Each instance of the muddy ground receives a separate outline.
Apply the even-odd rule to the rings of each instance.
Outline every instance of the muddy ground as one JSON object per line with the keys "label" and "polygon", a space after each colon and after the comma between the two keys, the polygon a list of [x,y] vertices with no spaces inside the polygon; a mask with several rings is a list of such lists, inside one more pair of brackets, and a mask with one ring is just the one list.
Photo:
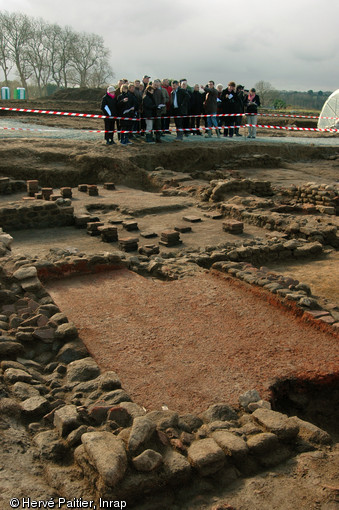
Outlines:
{"label": "muddy ground", "polygon": [[[102,191],[95,203],[117,203],[125,206],[125,212],[118,214],[113,210],[92,209],[105,217],[136,218],[142,229],[159,230],[174,226],[186,213],[204,215],[193,195],[181,197],[161,197],[157,178],[158,166],[178,173],[177,179],[187,185],[204,186],[211,179],[232,173],[237,176],[268,180],[276,187],[313,182],[330,184],[339,180],[338,138],[331,135],[318,136],[294,133],[286,140],[285,132],[258,132],[258,141],[232,140],[218,145],[216,140],[199,142],[191,137],[182,144],[171,143],[173,137],[168,136],[162,145],[147,146],[141,141],[128,148],[117,146],[105,147],[100,134],[86,141],[63,138],[43,140],[36,135],[19,137],[1,131],[0,162],[0,174],[18,179],[39,179],[42,186],[76,186],[81,183],[101,183],[113,180],[117,186],[116,194],[106,194]],[[338,490],[338,451],[336,447],[331,451],[302,454],[292,461],[253,478],[237,481],[224,490],[225,481],[220,481],[220,491],[207,481],[189,491],[179,491],[177,497],[150,501],[148,508],[182,510],[186,509],[287,510],[334,510],[339,507]],[[34,484],[36,496],[49,496],[53,493],[42,479],[43,466],[37,465],[29,448],[29,439],[23,430],[13,433],[1,430],[3,452],[0,458],[0,470],[6,474],[0,484],[2,491],[0,498],[5,506],[11,496],[28,496],[27,491]],[[72,247],[90,253],[117,249],[88,236],[83,231],[67,228],[10,232],[14,236],[13,253],[44,254],[52,247]],[[339,302],[338,253],[329,249],[321,259],[304,263],[281,263],[269,266],[280,273],[287,274],[310,284],[314,294]],[[184,238],[184,246],[173,250],[196,248],[200,245],[216,244],[221,235],[219,221],[203,218],[203,222]],[[60,128],[74,128],[74,119],[46,117],[38,123]],[[53,109],[94,113],[94,105],[80,105],[54,104]],[[77,120],[77,129],[102,129],[102,121]],[[254,227],[247,227],[243,238],[266,237],[268,233]],[[89,204],[89,200],[75,191],[73,205],[80,210]],[[1,202],[21,200],[22,196],[1,196]],[[0,114],[1,118],[17,121],[18,116]],[[38,118],[31,116],[19,119],[36,123]],[[25,460],[23,464],[15,460],[25,451]],[[329,217],[329,221],[338,224],[337,218]],[[296,143],[296,139],[303,139],[306,143]],[[17,440],[23,442],[18,451]],[[9,464],[15,466],[15,470],[8,468]]]}

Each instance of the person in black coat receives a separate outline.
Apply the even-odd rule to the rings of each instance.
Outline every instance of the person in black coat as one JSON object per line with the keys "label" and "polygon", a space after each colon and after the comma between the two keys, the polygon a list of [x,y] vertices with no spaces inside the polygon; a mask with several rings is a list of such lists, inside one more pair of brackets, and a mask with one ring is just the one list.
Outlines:
{"label": "person in black coat", "polygon": [[[190,98],[189,113],[191,115],[203,115],[203,105],[205,98],[204,94],[201,93],[199,84],[195,84],[193,91]],[[191,117],[191,127],[193,130],[193,135],[201,135],[200,128],[201,117]]]}
{"label": "person in black coat", "polygon": [[[122,85],[120,90],[121,94],[117,97],[117,108],[119,116],[124,117],[120,121],[120,127],[121,131],[120,142],[123,145],[128,145],[133,143],[129,141],[129,134],[128,132],[132,130],[133,120],[131,120],[135,117],[136,105],[136,100],[134,96],[128,90],[128,85]],[[127,132],[123,133],[122,131],[127,131]]]}
{"label": "person in black coat", "polygon": [[225,128],[224,129],[224,137],[233,137],[234,131],[234,126],[236,125],[236,121],[237,117],[230,115],[237,112],[237,105],[238,99],[235,91],[236,87],[234,82],[229,82],[228,87],[222,91],[221,97],[223,108],[223,113],[226,114],[224,121]]}
{"label": "person in black coat", "polygon": [[191,92],[188,88],[188,84],[186,79],[181,79],[180,82],[180,89],[182,89],[187,92],[189,96],[188,98],[187,111],[188,112],[184,115],[188,115],[183,118],[183,129],[184,136],[188,137],[190,133],[191,123],[191,119],[188,117],[189,113],[190,102],[191,96]]}
{"label": "person in black coat", "polygon": [[157,111],[157,107],[154,98],[154,89],[151,85],[147,85],[146,92],[142,100],[142,115],[145,120],[146,124],[146,143],[154,143],[152,135],[153,121],[152,117],[155,117]]}
{"label": "person in black coat", "polygon": [[104,119],[105,130],[104,139],[106,140],[106,144],[109,145],[115,144],[114,143],[115,118],[111,118],[117,116],[117,99],[115,95],[115,86],[109,86],[105,95],[102,99],[101,104],[101,109],[104,115],[109,116]]}
{"label": "person in black coat", "polygon": [[182,116],[187,116],[188,112],[190,97],[188,92],[182,88],[179,87],[179,83],[176,79],[172,82],[171,103],[171,115],[175,116],[179,116],[179,118],[174,118],[177,131],[177,140],[182,142],[183,138],[183,120]]}
{"label": "person in black coat", "polygon": [[[244,86],[239,84],[236,88],[236,95],[237,99],[236,104],[236,113],[243,114],[245,111],[244,103],[245,99],[244,90]],[[235,128],[235,136],[239,137],[243,136],[239,133],[239,127],[242,123],[242,120],[243,116],[237,116],[236,119],[236,124],[238,127]]]}

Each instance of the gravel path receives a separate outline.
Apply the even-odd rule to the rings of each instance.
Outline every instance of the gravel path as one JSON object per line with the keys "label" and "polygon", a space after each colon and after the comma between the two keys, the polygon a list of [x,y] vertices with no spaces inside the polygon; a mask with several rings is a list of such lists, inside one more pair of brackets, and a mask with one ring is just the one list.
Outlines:
{"label": "gravel path", "polygon": [[[39,127],[37,124],[24,122],[6,117],[0,119],[0,138],[38,138],[69,139],[89,141],[103,140],[103,133],[91,133],[84,130],[59,128],[44,126]],[[272,137],[259,135],[255,140],[246,140],[250,143],[271,143],[280,144],[293,143],[305,145],[328,146],[339,146],[339,135],[327,138],[317,137],[311,136],[304,136],[300,137],[286,136],[282,136]],[[196,143],[207,143],[212,141],[216,143],[238,143],[244,140],[246,136],[240,137],[226,138],[222,137],[217,139],[214,133],[212,139],[203,137],[198,137],[190,136],[185,138],[183,143]],[[173,131],[172,135],[167,135],[163,137],[163,141],[168,142],[174,141],[175,135]],[[30,129],[33,131],[17,131],[11,129],[22,129],[26,130]]]}

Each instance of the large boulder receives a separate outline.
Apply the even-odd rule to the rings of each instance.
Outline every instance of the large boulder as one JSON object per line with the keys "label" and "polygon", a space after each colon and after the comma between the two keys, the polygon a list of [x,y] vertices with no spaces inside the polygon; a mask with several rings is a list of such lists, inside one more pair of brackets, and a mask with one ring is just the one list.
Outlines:
{"label": "large boulder", "polygon": [[139,455],[132,460],[134,466],[137,471],[148,472],[158,469],[163,463],[163,458],[161,454],[151,449],[147,449]]}
{"label": "large boulder", "polygon": [[67,376],[68,382],[80,382],[89,380],[94,379],[99,376],[100,370],[98,366],[92,358],[88,357],[78,360],[74,361],[69,364],[67,368]]}
{"label": "large boulder", "polygon": [[325,431],[313,424],[305,421],[297,417],[293,417],[292,419],[299,428],[298,437],[313,444],[318,445],[330,445],[333,441],[330,435]]}
{"label": "large boulder", "polygon": [[215,404],[209,407],[201,416],[204,422],[223,421],[237,420],[238,416],[234,409],[226,404],[221,403],[219,404]]}
{"label": "large boulder", "polygon": [[23,414],[27,418],[31,420],[31,421],[40,419],[40,418],[50,411],[50,404],[48,400],[43,397],[39,395],[40,396],[34,396],[27,399],[23,401],[21,405]]}
{"label": "large boulder", "polygon": [[224,452],[212,438],[208,438],[196,441],[188,448],[188,459],[192,466],[203,476],[210,475],[218,471],[224,466],[226,458]]}
{"label": "large boulder", "polygon": [[80,416],[75,405],[66,405],[56,410],[54,414],[54,424],[60,436],[63,437],[67,436],[71,431],[76,429],[80,426],[81,422]]}
{"label": "large boulder", "polygon": [[119,439],[109,432],[90,432],[82,435],[81,440],[90,463],[97,471],[104,484],[109,487],[115,487],[124,476],[127,466],[127,457],[123,442]]}
{"label": "large boulder", "polygon": [[277,435],[278,438],[284,440],[295,438],[298,434],[299,428],[298,424],[292,419],[281,413],[267,409],[263,408],[255,410],[252,415],[256,422],[263,426],[267,431],[272,432]]}
{"label": "large boulder", "polygon": [[131,431],[128,442],[128,450],[133,453],[138,451],[139,447],[148,441],[151,437],[156,427],[155,423],[147,418],[147,416],[141,416],[134,419]]}

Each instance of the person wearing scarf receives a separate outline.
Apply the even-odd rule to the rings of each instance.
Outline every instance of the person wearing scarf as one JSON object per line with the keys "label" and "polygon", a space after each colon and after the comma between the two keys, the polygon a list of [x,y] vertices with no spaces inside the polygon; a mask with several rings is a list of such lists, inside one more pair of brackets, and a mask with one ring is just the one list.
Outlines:
{"label": "person wearing scarf", "polygon": [[260,99],[256,92],[255,88],[251,88],[248,94],[245,98],[244,103],[246,111],[247,117],[246,123],[251,125],[248,128],[248,138],[256,138],[256,134],[257,116],[258,108],[260,105]]}
{"label": "person wearing scarf", "polygon": [[123,84],[120,89],[120,94],[117,99],[117,108],[119,116],[123,118],[120,121],[120,143],[125,146],[133,143],[129,139],[129,134],[132,130],[133,124],[133,118],[135,118],[136,104],[136,99],[128,90],[128,84]]}
{"label": "person wearing scarf", "polygon": [[114,118],[117,114],[117,100],[115,94],[115,86],[109,86],[105,95],[102,99],[101,104],[101,109],[103,114],[107,116],[104,120],[105,129],[104,138],[106,140],[106,144],[110,145],[114,144],[114,140],[115,118]]}

